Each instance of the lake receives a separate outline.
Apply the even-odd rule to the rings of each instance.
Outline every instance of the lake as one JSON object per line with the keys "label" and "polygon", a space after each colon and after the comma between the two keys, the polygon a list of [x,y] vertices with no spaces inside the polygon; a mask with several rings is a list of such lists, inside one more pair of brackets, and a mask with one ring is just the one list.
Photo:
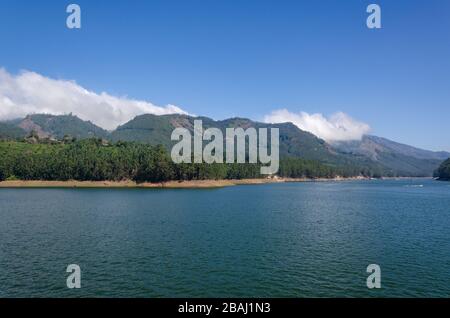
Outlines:
{"label": "lake", "polygon": [[[286,297],[450,297],[450,183],[418,179],[406,180],[385,180],[248,185],[213,189],[0,189],[0,297]],[[81,289],[67,289],[66,284],[66,266],[77,263],[81,268]],[[381,289],[368,289],[366,268],[370,263],[381,266]]]}

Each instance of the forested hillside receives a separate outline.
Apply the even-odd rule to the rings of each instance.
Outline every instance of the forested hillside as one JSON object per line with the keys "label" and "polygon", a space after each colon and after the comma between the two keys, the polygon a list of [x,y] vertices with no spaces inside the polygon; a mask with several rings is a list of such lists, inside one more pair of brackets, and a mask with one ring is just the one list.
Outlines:
{"label": "forested hillside", "polygon": [[14,124],[7,122],[0,122],[0,140],[4,140],[19,139],[23,138],[26,136],[26,132],[22,129]]}
{"label": "forested hillside", "polygon": [[395,171],[376,163],[369,158],[362,155],[341,153],[332,148],[323,140],[306,131],[300,129],[292,123],[269,124],[252,121],[244,118],[233,118],[220,121],[215,121],[206,117],[195,117],[184,115],[165,115],[159,116],[148,114],[138,116],[124,125],[117,128],[111,135],[112,141],[136,141],[153,144],[163,144],[168,150],[177,142],[171,141],[170,137],[172,132],[175,128],[182,127],[188,129],[193,135],[194,121],[198,119],[202,120],[203,128],[206,129],[213,127],[221,130],[225,137],[225,132],[226,128],[241,128],[245,129],[252,127],[256,129],[263,128],[278,128],[280,139],[280,158],[284,159],[293,158],[320,162],[326,166],[333,167],[336,171],[343,167],[353,175],[357,174],[362,171],[363,175],[384,176],[395,176]]}
{"label": "forested hillside", "polygon": [[[63,143],[34,143],[10,141],[6,142],[0,142],[0,180],[65,180],[96,181],[111,180],[115,181],[126,180],[134,180],[138,182],[159,182],[171,180],[237,179],[267,177],[260,174],[260,165],[253,164],[174,164],[164,147],[130,142],[120,142],[109,144],[99,139],[87,139],[85,140]],[[288,177],[331,178],[344,171],[326,166],[316,161],[297,159],[282,160],[280,171],[281,176]]]}
{"label": "forested hillside", "polygon": [[162,145],[168,152],[176,142],[171,141],[171,135],[174,129],[180,127],[186,128],[193,132],[194,120],[201,119],[203,123],[203,128],[220,128],[225,135],[226,128],[278,128],[280,135],[280,159],[285,160],[299,159],[304,162],[320,162],[322,166],[342,175],[360,175],[375,177],[385,176],[392,177],[431,177],[443,159],[448,157],[449,153],[428,151],[401,144],[382,138],[374,136],[364,136],[362,140],[330,144],[310,133],[300,129],[292,123],[269,124],[258,122],[243,118],[234,118],[216,121],[210,118],[175,114],[159,116],[148,114],[138,116],[111,132],[105,130],[88,121],[84,121],[73,115],[62,115],[34,114],[21,119],[0,123],[0,140],[14,140],[21,141],[28,136],[33,136],[31,141],[40,139],[39,143],[66,140],[100,138],[114,143],[119,141],[143,143],[154,146]]}
{"label": "forested hillside", "polygon": [[45,114],[35,114],[28,116],[18,123],[17,125],[29,133],[34,130],[42,137],[49,137],[60,140],[64,138],[64,136],[70,136],[74,138],[81,139],[91,138],[95,137],[100,138],[108,138],[109,132],[99,127],[88,121],[84,121],[77,117],[71,114],[57,116]]}

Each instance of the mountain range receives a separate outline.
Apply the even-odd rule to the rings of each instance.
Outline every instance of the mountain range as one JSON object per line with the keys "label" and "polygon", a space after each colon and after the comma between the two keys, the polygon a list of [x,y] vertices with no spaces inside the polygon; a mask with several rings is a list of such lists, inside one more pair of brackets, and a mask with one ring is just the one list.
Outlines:
{"label": "mountain range", "polygon": [[32,130],[41,138],[50,138],[61,140],[66,136],[70,136],[80,139],[95,137],[115,141],[129,141],[153,144],[161,144],[170,149],[175,142],[171,141],[170,137],[174,128],[181,127],[188,128],[192,133],[194,119],[202,119],[204,129],[215,127],[224,131],[227,127],[235,128],[240,127],[245,129],[249,127],[259,128],[264,127],[270,128],[275,127],[280,129],[280,158],[292,157],[316,160],[331,166],[353,166],[359,169],[369,169],[377,174],[385,176],[425,176],[430,177],[443,161],[450,157],[450,152],[436,152],[420,149],[376,136],[365,135],[361,140],[329,143],[308,132],[302,130],[291,123],[269,124],[257,122],[243,118],[234,118],[216,121],[210,118],[175,114],[171,115],[159,115],[146,114],[138,116],[111,132],[103,129],[88,121],[84,121],[72,114],[64,115],[34,114],[21,119],[0,122],[0,139],[16,139],[26,137]]}

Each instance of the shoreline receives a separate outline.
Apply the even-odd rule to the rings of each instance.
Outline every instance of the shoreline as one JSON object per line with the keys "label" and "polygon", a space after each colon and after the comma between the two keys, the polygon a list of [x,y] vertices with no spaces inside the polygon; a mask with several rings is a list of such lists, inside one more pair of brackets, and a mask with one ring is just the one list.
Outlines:
{"label": "shoreline", "polygon": [[[259,179],[222,180],[201,180],[179,181],[170,181],[159,183],[137,183],[131,180],[119,181],[78,181],[74,180],[62,181],[28,180],[18,180],[4,181],[0,182],[0,188],[161,188],[175,189],[192,188],[219,188],[240,185],[252,185],[278,183],[303,182],[324,182],[347,181],[370,180],[370,178],[360,177],[345,178],[339,177],[334,178],[319,178],[315,179],[301,178],[281,178]],[[418,179],[416,178],[382,178],[385,179]]]}

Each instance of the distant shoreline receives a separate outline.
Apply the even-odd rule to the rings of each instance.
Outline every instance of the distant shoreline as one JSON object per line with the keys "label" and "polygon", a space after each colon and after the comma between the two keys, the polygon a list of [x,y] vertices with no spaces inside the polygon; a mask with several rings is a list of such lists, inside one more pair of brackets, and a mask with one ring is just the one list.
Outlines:
{"label": "distant shoreline", "polygon": [[[336,178],[319,178],[315,179],[303,178],[284,178],[262,179],[219,180],[201,180],[179,181],[169,181],[161,183],[137,183],[133,181],[77,181],[75,180],[61,181],[27,180],[16,180],[0,182],[0,188],[166,188],[170,189],[185,188],[219,188],[240,185],[252,185],[276,183],[303,182],[316,182],[339,181],[364,180],[370,180],[370,178],[358,177],[346,178],[338,177]],[[382,178],[385,179],[418,179],[411,177],[402,177],[400,178]]]}

